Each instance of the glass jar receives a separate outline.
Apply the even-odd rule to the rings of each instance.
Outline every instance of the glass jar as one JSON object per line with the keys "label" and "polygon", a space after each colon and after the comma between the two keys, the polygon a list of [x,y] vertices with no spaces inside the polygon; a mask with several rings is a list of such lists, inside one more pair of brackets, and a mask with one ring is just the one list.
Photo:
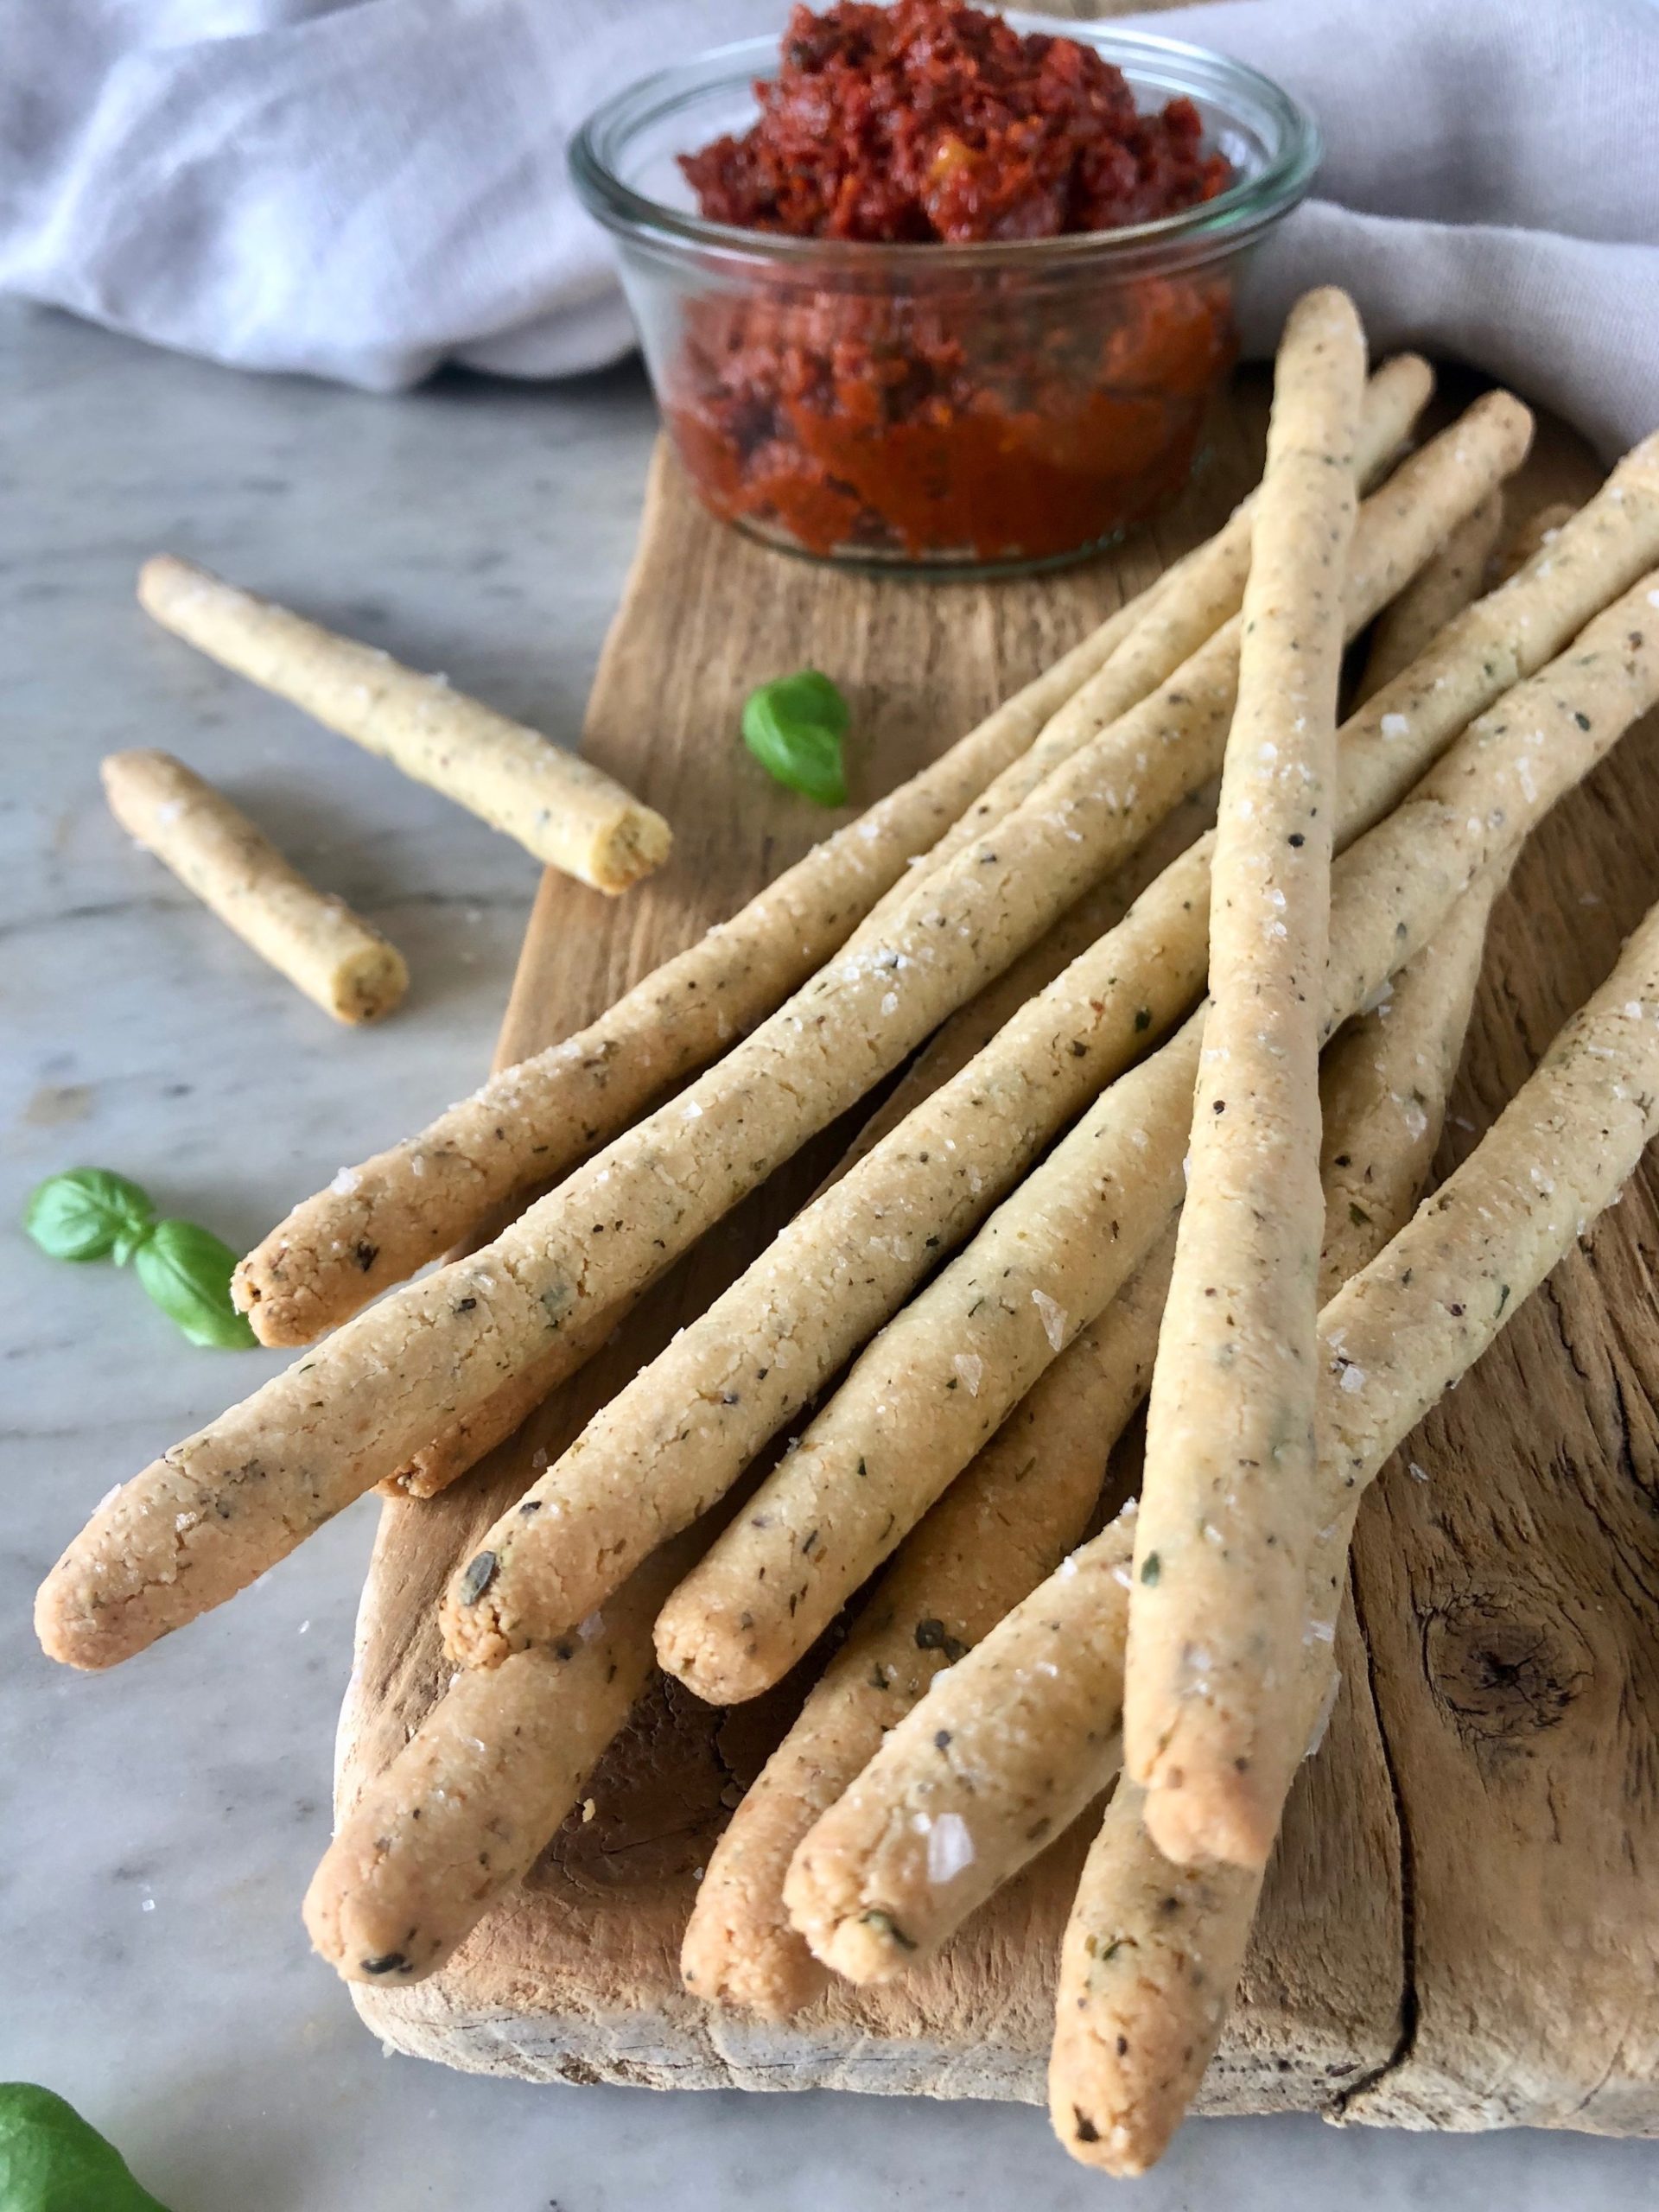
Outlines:
{"label": "glass jar", "polygon": [[[675,157],[754,121],[753,80],[776,73],[776,41],[746,40],[645,79],[601,105],[573,141],[571,170],[583,203],[618,240],[621,276],[667,429],[700,499],[718,517],[788,550],[870,567],[951,573],[1024,570],[1075,558],[1106,544],[1175,498],[1192,472],[1211,401],[1236,355],[1232,293],[1243,257],[1304,197],[1319,158],[1316,126],[1291,97],[1249,67],[1180,42],[1094,22],[1063,27],[1122,71],[1143,110],[1190,98],[1233,179],[1214,199],[1159,220],[1117,230],[971,245],[823,240],[741,230],[699,217]],[[1014,15],[1020,29],[1061,28]]]}

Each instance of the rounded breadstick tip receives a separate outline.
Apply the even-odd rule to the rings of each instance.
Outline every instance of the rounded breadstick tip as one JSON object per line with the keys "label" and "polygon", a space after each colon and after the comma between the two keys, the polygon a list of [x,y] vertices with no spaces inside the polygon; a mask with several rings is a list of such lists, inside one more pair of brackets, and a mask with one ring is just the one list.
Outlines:
{"label": "rounded breadstick tip", "polygon": [[381,1020],[400,1003],[407,992],[410,976],[406,962],[395,947],[385,942],[367,945],[340,963],[333,975],[334,1002],[331,1009],[339,1020],[354,1026]]}
{"label": "rounded breadstick tip", "polygon": [[303,1898],[302,1917],[315,1949],[346,1980],[371,1986],[402,1986],[421,1979],[442,1965],[452,1950],[409,1923],[409,1900],[405,1895],[383,1896],[375,1884],[382,1857],[356,1824],[347,1824],[327,1852]]}
{"label": "rounded breadstick tip", "polygon": [[1152,1840],[1164,1857],[1183,1866],[1217,1861],[1239,1868],[1259,1869],[1266,1866],[1276,1836],[1282,1792],[1263,1791],[1249,1770],[1228,1784],[1205,1770],[1205,1787],[1161,1786],[1154,1769],[1146,1802],[1145,1822]]}
{"label": "rounded breadstick tip", "polygon": [[717,1910],[695,1909],[683,1943],[680,1961],[682,1981],[688,1993],[702,2000],[775,2022],[788,2019],[819,1997],[828,1986],[830,1977],[793,1930],[761,1929],[751,1923],[738,1930]]}
{"label": "rounded breadstick tip", "polygon": [[106,1614],[88,1603],[85,1590],[85,1570],[79,1567],[72,1552],[60,1560],[40,1586],[35,1600],[34,1624],[42,1651],[53,1660],[81,1671],[105,1671],[144,1646],[123,1637],[119,1631],[120,1613]]}

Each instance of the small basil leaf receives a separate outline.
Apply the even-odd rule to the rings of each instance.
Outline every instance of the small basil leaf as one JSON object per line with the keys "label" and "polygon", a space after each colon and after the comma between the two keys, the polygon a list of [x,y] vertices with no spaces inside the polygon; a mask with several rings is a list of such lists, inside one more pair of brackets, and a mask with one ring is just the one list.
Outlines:
{"label": "small basil leaf", "polygon": [[80,1262],[112,1256],[124,1263],[155,1224],[154,1209],[146,1193],[134,1182],[105,1169],[81,1167],[52,1177],[37,1187],[28,1202],[23,1219],[26,1232],[43,1252],[57,1259]]}
{"label": "small basil leaf", "polygon": [[137,2181],[118,2151],[58,2094],[33,2084],[0,2082],[0,2204],[6,2212],[165,2212],[165,2208]]}
{"label": "small basil leaf", "polygon": [[825,807],[843,804],[848,798],[841,746],[850,720],[846,702],[834,683],[818,671],[809,669],[760,687],[744,704],[741,729],[747,748],[775,779]]}
{"label": "small basil leaf", "polygon": [[135,1255],[136,1272],[146,1293],[194,1344],[230,1349],[250,1348],[257,1343],[247,1319],[233,1308],[229,1287],[237,1256],[223,1241],[194,1224],[164,1218]]}

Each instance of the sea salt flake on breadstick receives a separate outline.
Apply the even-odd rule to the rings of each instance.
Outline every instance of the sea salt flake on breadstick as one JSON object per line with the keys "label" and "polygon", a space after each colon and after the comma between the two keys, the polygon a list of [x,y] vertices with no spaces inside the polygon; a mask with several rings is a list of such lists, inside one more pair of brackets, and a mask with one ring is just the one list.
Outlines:
{"label": "sea salt flake on breadstick", "polygon": [[669,824],[598,768],[524,726],[452,690],[444,679],[409,671],[382,652],[336,634],[170,555],[157,555],[144,563],[137,583],[140,602],[154,619],[210,657],[283,698],[514,838],[536,858],[606,893],[620,893],[661,864],[671,844]]}
{"label": "sea salt flake on breadstick", "polygon": [[317,891],[227,798],[175,757],[160,750],[124,751],[105,758],[99,773],[115,819],[247,944],[333,1018],[353,1026],[377,1020],[396,1007],[408,987],[408,968],[395,946],[339,899]]}
{"label": "sea salt flake on breadstick", "polygon": [[[1275,1726],[1300,1643],[1305,1563],[1279,1527],[1313,1484],[1316,1275],[1324,1214],[1319,1177],[1318,1061],[1335,815],[1335,714],[1342,643],[1340,589],[1355,507],[1351,450],[1363,367],[1363,339],[1351,301],[1329,290],[1308,295],[1293,308],[1279,353],[1267,462],[1244,602],[1238,702],[1228,741],[1211,868],[1209,1012],[1192,1116],[1185,1204],[1150,1399],[1136,1560],[1161,1560],[1155,1600],[1132,1608],[1124,1723],[1128,1770],[1184,1824],[1190,1848],[1174,1854],[1264,1860],[1270,1841],[1252,1770],[1256,1736]],[[1216,1531],[1216,1541],[1167,1546],[1173,1528]]]}

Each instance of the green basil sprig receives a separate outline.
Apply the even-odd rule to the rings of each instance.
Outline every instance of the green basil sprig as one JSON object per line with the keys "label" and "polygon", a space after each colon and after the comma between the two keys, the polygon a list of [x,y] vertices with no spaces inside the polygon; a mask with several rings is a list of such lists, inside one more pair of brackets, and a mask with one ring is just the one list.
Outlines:
{"label": "green basil sprig", "polygon": [[742,733],[748,749],[775,779],[819,804],[830,808],[845,804],[848,798],[842,747],[850,720],[847,703],[833,682],[816,669],[808,669],[760,686],[747,699],[742,715]]}
{"label": "green basil sprig", "polygon": [[0,2204],[8,2212],[166,2212],[166,2209],[135,2179],[121,2154],[62,2098],[32,2083],[0,2083]]}
{"label": "green basil sprig", "polygon": [[29,1236],[48,1256],[78,1262],[109,1258],[121,1266],[131,1262],[143,1290],[194,1344],[228,1349],[251,1348],[257,1343],[249,1322],[231,1303],[230,1283],[237,1256],[221,1239],[195,1224],[178,1219],[158,1219],[148,1193],[129,1179],[101,1168],[78,1168],[48,1179],[36,1189],[27,1204],[22,1224]]}

